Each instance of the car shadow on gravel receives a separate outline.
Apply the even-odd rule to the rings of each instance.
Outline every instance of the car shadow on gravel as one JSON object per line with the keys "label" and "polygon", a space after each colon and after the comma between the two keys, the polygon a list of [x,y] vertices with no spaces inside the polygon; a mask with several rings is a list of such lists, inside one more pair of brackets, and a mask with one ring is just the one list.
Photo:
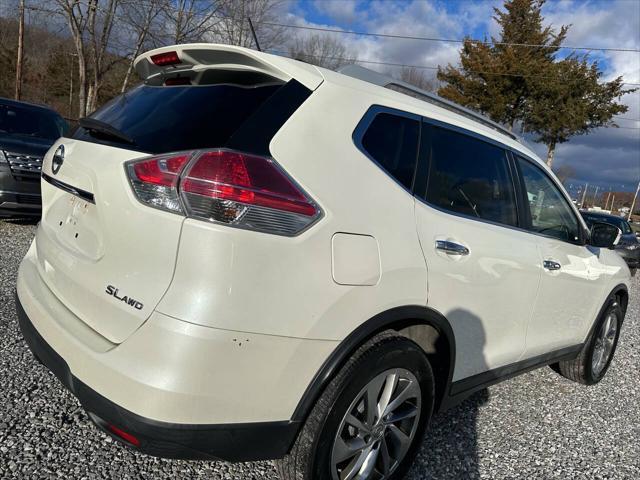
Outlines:
{"label": "car shadow on gravel", "polygon": [[[489,393],[486,388],[477,392],[458,405],[433,416],[413,465],[407,476],[407,480],[433,480],[456,479],[474,480],[480,478],[477,435],[477,420],[480,407],[489,402]],[[464,309],[455,309],[448,314],[462,329],[457,333],[465,350],[456,360],[475,367],[476,373],[488,370],[484,354],[486,335],[481,318]]]}
{"label": "car shadow on gravel", "polygon": [[445,412],[434,417],[424,439],[413,467],[407,476],[407,480],[444,479],[460,479],[471,480],[480,478],[479,468],[476,425],[479,408],[489,401],[489,391],[485,389],[474,394],[459,405],[450,409]]}

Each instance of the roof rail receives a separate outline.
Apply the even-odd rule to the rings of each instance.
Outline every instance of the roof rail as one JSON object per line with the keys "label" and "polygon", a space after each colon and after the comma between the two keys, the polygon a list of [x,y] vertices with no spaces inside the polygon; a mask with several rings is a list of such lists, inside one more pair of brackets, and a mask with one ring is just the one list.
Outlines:
{"label": "roof rail", "polygon": [[338,72],[348,76],[393,90],[413,97],[435,105],[471,119],[497,131],[515,140],[519,140],[517,136],[505,127],[491,120],[483,115],[445,99],[433,93],[418,88],[406,82],[401,81],[366,68],[359,65],[352,64],[341,67]]}

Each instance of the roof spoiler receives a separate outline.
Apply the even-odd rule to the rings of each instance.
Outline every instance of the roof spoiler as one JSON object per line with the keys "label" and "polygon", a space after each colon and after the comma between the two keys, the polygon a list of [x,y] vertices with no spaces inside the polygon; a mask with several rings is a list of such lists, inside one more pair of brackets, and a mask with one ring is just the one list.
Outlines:
{"label": "roof spoiler", "polygon": [[[138,75],[146,81],[156,78],[178,73],[197,72],[215,69],[240,72],[253,72],[267,75],[283,82],[294,79],[313,91],[322,83],[323,77],[314,66],[282,57],[255,51],[251,49],[228,45],[201,43],[195,44],[183,44],[159,48],[144,53],[136,58],[134,66]],[[157,56],[163,57],[168,61],[158,61]],[[152,57],[156,57],[155,63]]]}
{"label": "roof spoiler", "polygon": [[505,127],[491,120],[483,115],[445,99],[435,94],[419,88],[406,82],[398,80],[375,71],[366,68],[359,65],[351,64],[343,67],[338,70],[339,73],[411,96],[466,117],[495,130],[515,140],[519,140],[517,136]]}

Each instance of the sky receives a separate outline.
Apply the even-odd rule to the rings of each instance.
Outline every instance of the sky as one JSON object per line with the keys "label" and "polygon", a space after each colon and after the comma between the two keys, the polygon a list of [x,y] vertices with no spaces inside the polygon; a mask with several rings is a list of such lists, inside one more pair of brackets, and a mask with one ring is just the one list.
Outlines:
{"label": "sky", "polygon": [[[448,39],[461,39],[467,36],[478,39],[498,34],[500,29],[493,18],[493,7],[502,7],[503,1],[447,0],[292,0],[286,2],[282,18],[283,23],[305,26]],[[568,182],[573,195],[588,182],[593,193],[596,185],[601,190],[634,191],[640,179],[640,91],[623,96],[622,102],[629,106],[629,111],[615,119],[620,128],[600,128],[587,135],[573,137],[570,141],[557,146],[554,166],[569,165],[576,170],[575,177]],[[640,0],[548,0],[543,7],[545,22],[554,26],[571,25],[564,45],[606,48],[640,49]],[[361,60],[387,62],[435,67],[441,65],[458,63],[460,44],[333,33],[338,36],[349,52]],[[622,75],[625,82],[640,84],[640,52],[600,52],[591,50],[589,54],[591,59],[597,61],[605,81]],[[528,138],[533,148],[542,158],[546,158],[546,146],[534,143],[532,138]],[[392,74],[394,68],[377,65],[364,65],[370,68]],[[424,69],[428,75],[435,76],[435,69]],[[297,34],[308,35],[314,32],[298,30]]]}

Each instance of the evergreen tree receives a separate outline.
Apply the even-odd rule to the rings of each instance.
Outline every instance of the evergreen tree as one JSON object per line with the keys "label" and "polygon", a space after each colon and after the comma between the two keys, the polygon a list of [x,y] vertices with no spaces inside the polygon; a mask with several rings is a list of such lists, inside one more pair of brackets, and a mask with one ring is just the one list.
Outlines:
{"label": "evergreen tree", "polygon": [[551,64],[546,71],[548,76],[532,79],[531,83],[532,97],[526,108],[525,123],[525,130],[537,134],[536,141],[543,142],[547,147],[547,165],[552,167],[556,146],[567,141],[574,135],[587,134],[592,129],[604,126],[618,127],[613,121],[613,116],[627,111],[628,107],[617,102],[623,95],[635,90],[623,90],[622,76],[610,82],[599,83],[601,74],[596,63],[590,64],[586,57],[579,58],[572,56]]}
{"label": "evergreen tree", "polygon": [[573,135],[587,133],[593,128],[613,125],[612,116],[627,111],[627,107],[614,101],[632,90],[622,90],[622,78],[603,84],[598,82],[601,74],[596,63],[590,64],[587,57],[570,56],[559,61],[555,58],[570,27],[562,26],[557,32],[550,26],[545,27],[541,10],[546,0],[506,0],[503,11],[496,8],[494,18],[501,27],[500,37],[481,42],[465,39],[460,55],[460,68],[449,65],[438,70],[438,79],[445,83],[438,92],[441,96],[484,113],[495,121],[506,124],[512,130],[517,122],[521,122],[527,131],[536,133],[539,140],[548,146],[547,163],[551,166],[556,145],[566,141]]}

